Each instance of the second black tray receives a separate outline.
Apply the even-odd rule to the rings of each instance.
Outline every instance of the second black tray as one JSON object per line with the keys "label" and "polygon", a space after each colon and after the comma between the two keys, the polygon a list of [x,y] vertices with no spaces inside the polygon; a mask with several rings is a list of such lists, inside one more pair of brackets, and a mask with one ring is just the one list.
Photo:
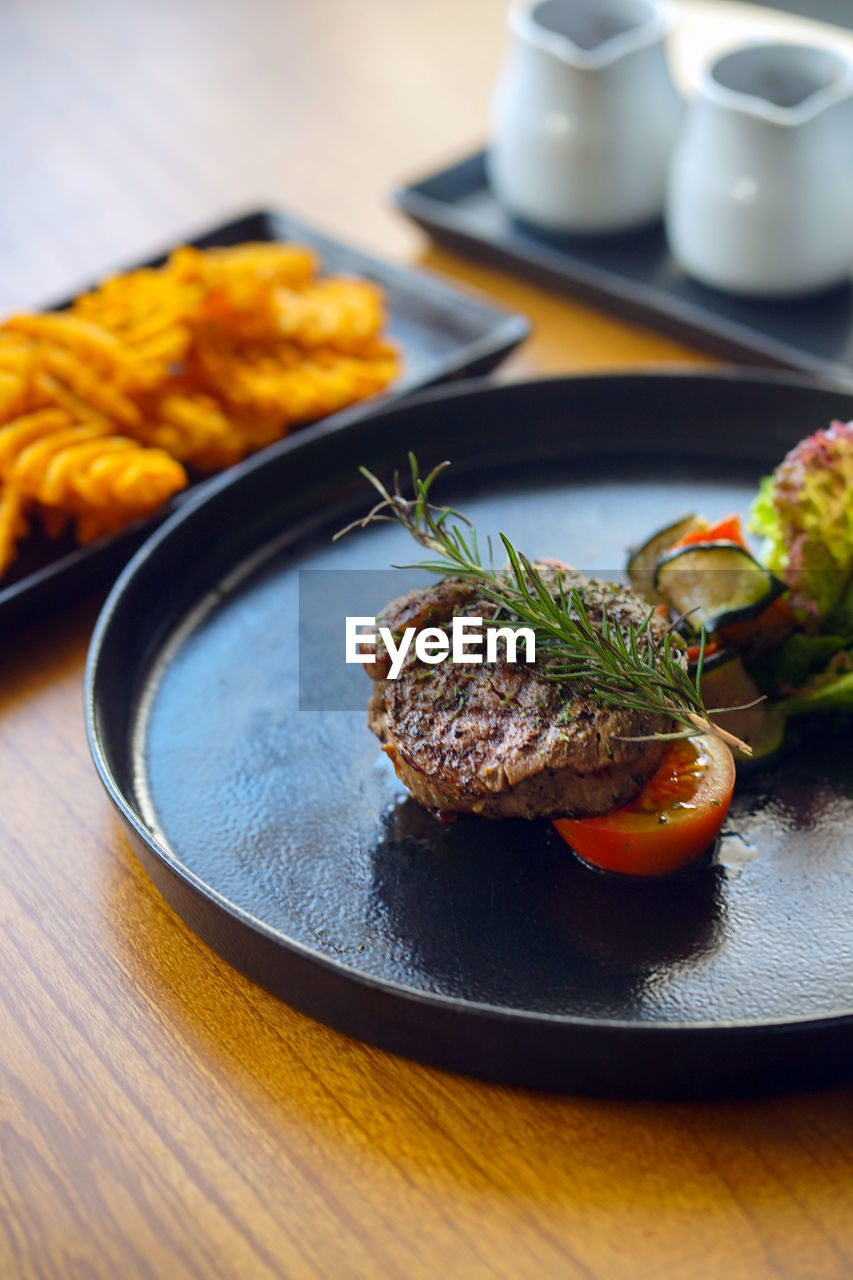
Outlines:
{"label": "second black tray", "polygon": [[661,223],[628,235],[592,237],[545,234],[509,217],[498,204],[487,183],[483,151],[445,170],[395,190],[396,204],[438,239],[458,249],[519,270],[541,282],[563,288],[584,299],[602,304],[629,319],[649,324],[670,336],[699,345],[724,356],[771,366],[796,369],[849,385],[853,382],[853,286],[849,284],[800,300],[768,301],[738,297],[702,286],[688,278],[670,255]]}

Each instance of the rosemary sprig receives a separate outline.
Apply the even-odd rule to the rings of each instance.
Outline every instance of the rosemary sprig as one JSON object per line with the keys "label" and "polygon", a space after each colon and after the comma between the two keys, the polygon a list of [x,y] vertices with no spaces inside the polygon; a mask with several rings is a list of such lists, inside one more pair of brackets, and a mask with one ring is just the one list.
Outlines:
{"label": "rosemary sprig", "polygon": [[496,616],[528,624],[534,631],[540,669],[547,678],[559,681],[583,681],[589,697],[601,703],[646,714],[668,716],[681,728],[673,732],[648,735],[657,739],[673,739],[709,733],[750,755],[749,746],[713,722],[700,694],[706,635],[702,629],[695,684],[679,660],[673,624],[661,639],[651,631],[652,609],[639,627],[629,623],[624,631],[614,623],[604,606],[600,622],[593,624],[580,591],[571,587],[567,593],[559,572],[551,581],[501,533],[500,537],[509,562],[506,569],[495,569],[490,539],[487,562],[481,558],[476,531],[468,518],[450,507],[436,507],[429,501],[432,485],[449,463],[443,461],[422,479],[415,456],[409,453],[413,498],[404,497],[397,472],[392,491],[364,466],[358,469],[380,495],[380,501],[363,517],[336,533],[335,540],[357,528],[384,521],[400,524],[420,546],[432,553],[432,558],[400,568],[415,568],[476,583],[481,596],[495,606]]}

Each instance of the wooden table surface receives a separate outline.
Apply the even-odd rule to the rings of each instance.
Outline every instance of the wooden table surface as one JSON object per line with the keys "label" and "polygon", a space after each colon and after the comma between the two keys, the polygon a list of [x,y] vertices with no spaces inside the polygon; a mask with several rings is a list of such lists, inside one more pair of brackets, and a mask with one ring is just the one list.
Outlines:
{"label": "wooden table surface", "polygon": [[[530,1094],[445,1075],[358,1044],[287,1008],[230,969],[177,919],[139,868],[91,765],[84,737],[81,683],[88,640],[100,601],[97,595],[0,642],[0,1277],[57,1280],[252,1277],[573,1277],[596,1280],[744,1277],[848,1277],[853,1271],[853,1091],[709,1104],[646,1104]],[[500,378],[702,361],[702,354],[505,274],[438,250],[388,205],[393,180],[425,173],[481,144],[489,93],[505,48],[503,1],[297,0],[135,0],[5,0],[0,13],[0,145],[4,192],[0,212],[0,305],[3,311],[45,300],[236,210],[270,202],[396,261],[422,263],[530,315],[535,335],[502,369]]]}

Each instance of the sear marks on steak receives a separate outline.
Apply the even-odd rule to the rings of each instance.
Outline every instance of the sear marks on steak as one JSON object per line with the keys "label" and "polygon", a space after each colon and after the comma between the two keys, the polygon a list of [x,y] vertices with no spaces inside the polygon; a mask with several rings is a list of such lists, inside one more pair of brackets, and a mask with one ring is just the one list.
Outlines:
{"label": "sear marks on steak", "polygon": [[[577,816],[601,814],[632,800],[660,763],[666,744],[654,741],[632,742],[623,739],[672,729],[670,719],[604,706],[591,701],[588,688],[547,679],[535,665],[502,662],[462,665],[447,660],[430,666],[417,660],[412,645],[397,679],[387,679],[390,663],[381,643],[374,662],[364,667],[375,683],[368,707],[368,724],[381,741],[401,780],[415,798],[437,815],[471,812],[490,818]],[[447,579],[433,587],[414,591],[389,605],[378,621],[396,632],[408,627],[444,626],[455,616],[493,617],[494,606],[478,597],[476,586]],[[578,588],[594,624],[600,619],[604,605],[612,622],[621,629],[643,624],[649,607],[629,589],[591,580],[571,570],[546,570],[560,573],[566,590]],[[666,631],[666,623],[654,618],[651,630],[658,638]]]}

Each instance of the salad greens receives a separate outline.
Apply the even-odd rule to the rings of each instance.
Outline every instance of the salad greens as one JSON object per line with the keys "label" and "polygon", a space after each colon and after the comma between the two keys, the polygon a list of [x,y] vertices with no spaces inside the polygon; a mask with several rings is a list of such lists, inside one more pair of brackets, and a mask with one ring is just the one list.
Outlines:
{"label": "salad greens", "polygon": [[853,642],[849,636],[795,632],[770,652],[751,662],[750,669],[758,687],[766,696],[772,699],[786,716],[817,711],[853,711]]}
{"label": "salad greens", "polygon": [[[757,556],[747,546],[736,515],[711,526],[702,516],[690,515],[656,533],[631,554],[627,570],[632,582],[657,608],[666,609],[687,640],[689,654],[701,636],[707,647],[708,667],[702,678],[703,693],[717,705],[740,707],[730,727],[753,746],[756,755],[768,754],[780,745],[788,717],[808,713],[853,712],[853,423],[834,422],[795,445],[771,475],[762,480],[749,516],[749,529],[764,539]],[[752,695],[763,696],[765,701],[750,711]]]}
{"label": "salad greens", "polygon": [[853,599],[850,592],[853,579],[853,423],[834,422],[827,430],[819,430],[794,447],[771,475],[762,480],[750,517],[749,528],[765,539],[759,556],[767,568],[780,575],[791,590],[791,602],[821,624],[839,613],[853,630]]}
{"label": "salad greens", "polygon": [[802,626],[764,659],[755,672],[759,686],[775,699],[779,710],[786,715],[826,711],[853,711],[853,423],[835,422],[828,429],[815,432],[792,449],[771,476],[763,478],[751,512],[748,528],[765,538],[760,554],[763,563],[782,578],[790,589],[790,599]]}

